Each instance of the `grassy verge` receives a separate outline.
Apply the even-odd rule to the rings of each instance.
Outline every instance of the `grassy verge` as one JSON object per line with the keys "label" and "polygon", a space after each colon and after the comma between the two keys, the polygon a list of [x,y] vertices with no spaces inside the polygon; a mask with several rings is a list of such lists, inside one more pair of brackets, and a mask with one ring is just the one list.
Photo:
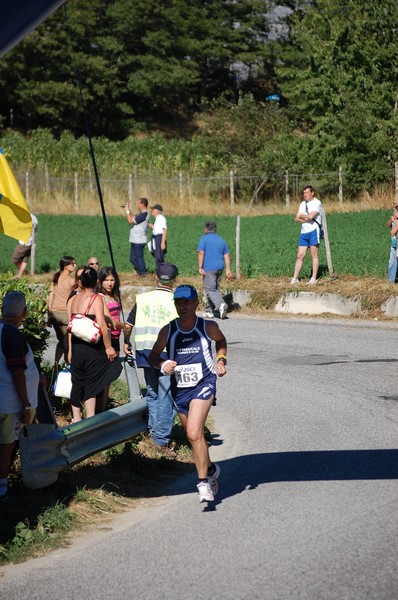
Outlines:
{"label": "grassy verge", "polygon": [[[303,271],[301,282],[293,287],[290,283],[290,277],[272,277],[260,276],[253,278],[242,276],[239,280],[235,278],[230,281],[223,279],[222,284],[222,291],[233,312],[228,316],[233,317],[233,313],[256,314],[271,313],[281,296],[291,293],[311,291],[319,295],[328,294],[336,294],[348,299],[359,299],[363,310],[355,314],[355,318],[376,318],[386,320],[392,320],[380,308],[382,304],[391,298],[398,296],[398,286],[393,284],[383,277],[378,277],[346,275],[325,276],[318,279],[317,284],[309,290],[307,283],[310,272]],[[125,310],[130,310],[135,300],[136,289],[140,289],[141,282],[135,275],[123,273],[121,277],[122,285],[134,287],[123,299]],[[252,302],[242,307],[233,304],[233,291],[242,290],[250,292]],[[202,277],[179,277],[178,283],[189,283],[197,288],[200,293],[203,288]],[[155,285],[155,278],[148,278],[148,285]],[[204,303],[200,304],[199,311],[204,310]],[[308,268],[311,262],[307,258]]]}
{"label": "grassy verge", "polygon": [[290,286],[290,280],[285,278],[275,278],[259,277],[254,280],[245,278],[240,281],[238,286],[236,281],[228,285],[231,291],[237,287],[251,292],[251,303],[243,309],[249,313],[272,311],[280,297],[289,293],[306,292],[310,291],[319,295],[328,294],[336,294],[348,299],[359,299],[363,310],[355,314],[355,318],[366,318],[390,320],[381,309],[381,305],[389,299],[398,296],[398,285],[390,283],[387,279],[376,277],[357,277],[349,275],[321,278],[310,290],[306,284],[307,279],[302,279],[301,284]]}
{"label": "grassy verge", "polygon": [[[129,441],[99,453],[60,474],[56,483],[44,489],[28,490],[23,487],[18,459],[13,468],[10,484],[12,499],[8,504],[0,504],[0,564],[17,563],[32,557],[39,556],[55,548],[67,545],[73,531],[106,525],[114,514],[135,507],[144,500],[162,496],[166,484],[188,472],[193,473],[194,469],[191,451],[181,425],[175,424],[173,438],[176,444],[175,453],[169,456],[160,455],[150,442],[147,434],[140,434]],[[119,403],[121,395],[127,395],[122,382],[117,382],[118,388],[110,388],[114,406]],[[68,421],[65,408],[61,407],[62,412],[56,416],[60,425]]]}

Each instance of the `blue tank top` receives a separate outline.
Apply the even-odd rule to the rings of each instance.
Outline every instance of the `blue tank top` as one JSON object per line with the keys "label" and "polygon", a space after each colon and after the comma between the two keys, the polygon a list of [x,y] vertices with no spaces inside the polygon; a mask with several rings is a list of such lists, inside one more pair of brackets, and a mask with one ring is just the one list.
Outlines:
{"label": "blue tank top", "polygon": [[169,323],[169,329],[166,347],[168,358],[177,362],[177,365],[201,364],[204,381],[209,375],[213,376],[216,374],[213,361],[211,347],[211,341],[206,332],[206,321],[202,318],[197,316],[195,325],[193,329],[189,331],[183,331],[178,328],[178,318]]}

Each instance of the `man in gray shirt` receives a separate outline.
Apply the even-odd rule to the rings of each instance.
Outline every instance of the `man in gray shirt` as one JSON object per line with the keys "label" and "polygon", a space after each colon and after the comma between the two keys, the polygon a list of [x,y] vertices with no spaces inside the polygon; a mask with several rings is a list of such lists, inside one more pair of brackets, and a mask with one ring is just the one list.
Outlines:
{"label": "man in gray shirt", "polygon": [[145,276],[149,273],[146,268],[144,257],[144,250],[147,240],[147,232],[149,219],[150,215],[148,209],[148,200],[145,198],[138,198],[137,203],[137,207],[139,211],[135,216],[132,215],[129,204],[125,205],[126,214],[128,222],[132,226],[130,230],[129,241],[131,245],[130,254],[130,261],[133,265],[135,270],[139,276]]}

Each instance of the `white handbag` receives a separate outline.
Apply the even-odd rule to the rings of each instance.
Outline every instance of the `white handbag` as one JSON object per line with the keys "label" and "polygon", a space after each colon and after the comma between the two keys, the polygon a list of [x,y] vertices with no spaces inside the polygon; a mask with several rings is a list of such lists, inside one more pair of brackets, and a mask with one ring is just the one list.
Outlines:
{"label": "white handbag", "polygon": [[68,332],[84,341],[95,344],[101,339],[101,330],[98,324],[88,317],[87,314],[97,294],[94,294],[84,314],[80,313],[77,313],[73,315],[68,325]]}
{"label": "white handbag", "polygon": [[71,373],[69,369],[63,369],[58,373],[53,389],[54,396],[63,398],[70,399],[71,392],[72,386]]}

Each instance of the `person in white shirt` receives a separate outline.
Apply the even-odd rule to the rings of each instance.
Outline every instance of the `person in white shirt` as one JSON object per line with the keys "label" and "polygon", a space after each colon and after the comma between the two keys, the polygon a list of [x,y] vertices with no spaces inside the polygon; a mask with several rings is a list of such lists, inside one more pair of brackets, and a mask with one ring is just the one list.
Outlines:
{"label": "person in white shirt", "polygon": [[151,207],[152,214],[155,218],[155,224],[149,223],[149,227],[152,229],[152,249],[155,260],[155,266],[158,270],[159,265],[163,263],[167,252],[167,244],[166,240],[167,234],[167,221],[163,214],[163,208],[160,204],[156,204]]}
{"label": "person in white shirt", "polygon": [[294,221],[301,223],[301,231],[298,244],[298,251],[293,276],[290,283],[296,285],[299,281],[299,276],[307,250],[309,247],[312,261],[312,274],[308,284],[316,284],[317,276],[319,265],[319,259],[318,254],[320,241],[322,238],[322,204],[315,196],[315,192],[313,187],[309,185],[303,188],[303,200],[300,205]]}

